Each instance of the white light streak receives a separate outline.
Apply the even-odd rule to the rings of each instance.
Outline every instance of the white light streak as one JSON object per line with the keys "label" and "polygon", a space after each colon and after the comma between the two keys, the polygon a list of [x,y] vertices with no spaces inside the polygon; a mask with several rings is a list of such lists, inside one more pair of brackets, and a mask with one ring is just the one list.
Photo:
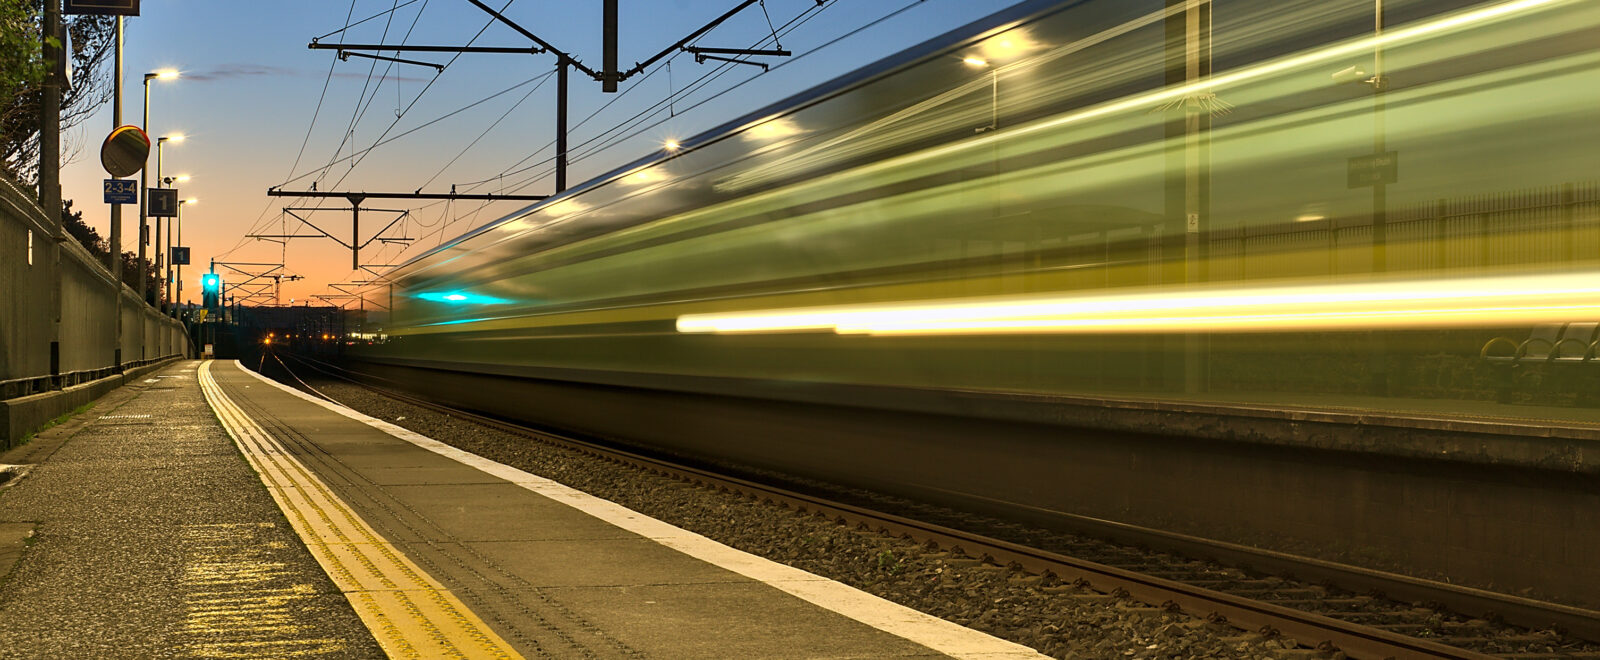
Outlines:
{"label": "white light streak", "polygon": [[1204,290],[1148,289],[1133,293],[992,298],[781,309],[679,316],[676,327],[682,333],[725,333],[831,331],[841,334],[952,334],[1174,332],[1248,332],[1501,326],[1600,319],[1600,272],[1523,275],[1447,279],[1223,288]]}

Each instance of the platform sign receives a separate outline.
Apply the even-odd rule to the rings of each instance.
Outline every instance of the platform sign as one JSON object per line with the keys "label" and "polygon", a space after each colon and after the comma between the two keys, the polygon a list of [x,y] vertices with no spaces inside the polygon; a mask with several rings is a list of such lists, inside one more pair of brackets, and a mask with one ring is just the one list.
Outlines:
{"label": "platform sign", "polygon": [[65,0],[62,11],[63,15],[117,15],[138,16],[140,12],[140,0]]}
{"label": "platform sign", "polygon": [[153,217],[176,217],[178,212],[178,190],[170,188],[150,188],[147,192],[148,216]]}
{"label": "platform sign", "polygon": [[104,200],[106,204],[137,204],[137,182],[130,179],[105,179],[104,184]]}
{"label": "platform sign", "polygon": [[171,248],[170,260],[170,264],[175,266],[184,265],[190,265],[190,247],[183,247],[175,246]]}
{"label": "platform sign", "polygon": [[1380,184],[1393,184],[1398,182],[1397,151],[1389,151],[1381,154],[1375,154],[1350,158],[1348,162],[1347,187],[1351,189],[1374,186]]}

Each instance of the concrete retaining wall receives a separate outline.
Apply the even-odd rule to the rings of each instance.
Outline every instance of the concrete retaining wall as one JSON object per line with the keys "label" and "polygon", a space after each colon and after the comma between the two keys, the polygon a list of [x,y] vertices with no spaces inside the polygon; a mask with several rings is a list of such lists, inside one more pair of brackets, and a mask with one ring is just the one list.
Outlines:
{"label": "concrete retaining wall", "polygon": [[[122,382],[117,376],[128,366],[169,357],[193,354],[184,325],[142,302],[130,288],[115,280],[105,265],[49,220],[30,192],[10,180],[0,176],[0,400],[4,400],[6,419],[0,426],[0,448],[33,429],[30,419],[41,423],[88,402]],[[52,366],[52,343],[57,347],[58,363]]]}
{"label": "concrete retaining wall", "polygon": [[35,395],[4,400],[0,400],[0,451],[19,445],[24,438],[55,418],[95,401],[111,391],[181,358],[174,357],[140,367],[128,369],[122,373],[62,389]]}

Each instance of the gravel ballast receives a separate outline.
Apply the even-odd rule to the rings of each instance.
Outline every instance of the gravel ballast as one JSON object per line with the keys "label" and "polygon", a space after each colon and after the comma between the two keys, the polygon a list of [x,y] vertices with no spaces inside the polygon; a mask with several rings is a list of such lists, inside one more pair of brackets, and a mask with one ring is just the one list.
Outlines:
{"label": "gravel ballast", "polygon": [[706,488],[501,431],[392,399],[365,388],[326,378],[314,378],[297,367],[297,374],[322,394],[352,408],[486,458],[554,480],[736,548],[859,588],[868,593],[1035,649],[1056,658],[1272,658],[1343,657],[1297,649],[1295,640],[1266,638],[1183,614],[1146,606],[1135,601],[922,546],[911,541],[848,528],[828,519]]}

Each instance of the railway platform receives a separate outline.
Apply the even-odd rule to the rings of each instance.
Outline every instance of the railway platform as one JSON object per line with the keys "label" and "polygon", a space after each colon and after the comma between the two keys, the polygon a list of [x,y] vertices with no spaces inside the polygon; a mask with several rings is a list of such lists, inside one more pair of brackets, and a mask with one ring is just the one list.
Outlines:
{"label": "railway platform", "polygon": [[736,550],[550,481],[456,449],[259,377],[233,362],[186,360],[101,400],[90,412],[5,455],[0,462],[32,465],[0,500],[0,648],[7,657],[221,656],[370,657],[922,657],[1037,658],[1035,651],[876,598],[847,586]]}

